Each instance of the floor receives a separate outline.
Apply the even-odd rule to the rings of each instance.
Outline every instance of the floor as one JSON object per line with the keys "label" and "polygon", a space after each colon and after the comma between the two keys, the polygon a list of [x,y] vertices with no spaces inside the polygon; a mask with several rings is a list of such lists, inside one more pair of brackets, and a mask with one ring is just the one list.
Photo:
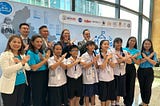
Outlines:
{"label": "floor", "polygon": [[[159,101],[160,95],[160,78],[155,78],[153,84],[152,89],[152,93],[151,100],[149,106],[160,106],[160,99]],[[136,82],[135,93],[135,97],[134,102],[132,106],[139,106],[137,105],[141,103],[141,99],[139,91],[139,87],[137,79]],[[100,106],[100,100],[99,102],[98,97],[96,97],[96,106]],[[121,106],[123,106],[123,101],[121,98]],[[2,102],[0,99],[0,106],[2,106]]]}
{"label": "floor", "polygon": [[[160,78],[155,78],[152,86],[152,93],[151,100],[149,106],[160,106],[160,99],[159,101],[160,97]],[[141,101],[142,103],[139,89],[139,85],[137,79],[136,81],[135,92],[135,96],[133,105],[131,106],[138,106],[139,103],[140,105]],[[96,99],[96,106],[100,106],[100,101],[98,100],[98,96]],[[121,100],[121,106],[124,106],[122,97]]]}

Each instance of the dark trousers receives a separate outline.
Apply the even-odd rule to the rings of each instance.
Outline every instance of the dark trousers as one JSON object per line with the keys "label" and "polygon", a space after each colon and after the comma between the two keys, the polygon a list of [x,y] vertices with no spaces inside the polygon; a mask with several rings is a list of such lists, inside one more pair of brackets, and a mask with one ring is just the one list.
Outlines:
{"label": "dark trousers", "polygon": [[31,84],[30,86],[31,78],[31,71],[26,71],[26,75],[28,84],[25,88],[24,98],[23,102],[23,106],[31,106]]}
{"label": "dark trousers", "polygon": [[127,106],[132,106],[133,101],[134,97],[135,82],[136,74],[136,69],[134,65],[135,64],[127,64],[126,67],[126,96],[124,98],[124,104]]}
{"label": "dark trousers", "polygon": [[1,93],[2,97],[3,103],[4,106],[22,106],[23,99],[24,95],[25,89],[26,84],[23,84],[15,86],[15,88],[12,94],[7,94]]}
{"label": "dark trousers", "polygon": [[31,84],[32,96],[33,106],[46,106],[46,99],[47,93],[48,79],[48,70],[43,70],[45,71],[38,71],[32,72],[31,77]]}
{"label": "dark trousers", "polygon": [[143,102],[147,104],[149,104],[150,99],[151,95],[151,91],[152,85],[154,78],[154,73],[152,68],[148,68],[144,69],[145,68],[139,68],[138,71],[138,79],[140,87],[141,97]]}

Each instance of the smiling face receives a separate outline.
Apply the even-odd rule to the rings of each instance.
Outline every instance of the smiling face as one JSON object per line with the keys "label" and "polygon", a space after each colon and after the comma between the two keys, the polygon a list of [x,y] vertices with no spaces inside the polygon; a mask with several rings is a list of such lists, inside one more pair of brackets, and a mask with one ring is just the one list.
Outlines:
{"label": "smiling face", "polygon": [[27,37],[29,34],[29,30],[30,32],[29,26],[25,25],[22,25],[19,30],[19,31],[23,37]]}
{"label": "smiling face", "polygon": [[68,42],[70,39],[70,32],[67,30],[65,30],[63,34],[63,38],[64,42]]}
{"label": "smiling face", "polygon": [[149,50],[151,47],[152,46],[150,41],[146,40],[143,45],[143,46],[146,51],[150,51]]}
{"label": "smiling face", "polygon": [[106,51],[108,50],[109,46],[109,41],[107,40],[105,40],[101,42],[100,45],[101,51],[107,52]]}
{"label": "smiling face", "polygon": [[42,28],[40,31],[41,36],[45,38],[46,40],[48,37],[49,33],[48,28]]}
{"label": "smiling face", "polygon": [[22,44],[21,39],[16,37],[12,39],[9,44],[11,50],[17,52],[18,52],[19,49],[20,51]]}
{"label": "smiling face", "polygon": [[42,46],[43,43],[42,38],[38,37],[33,41],[31,41],[32,45],[33,45],[35,50],[39,50]]}
{"label": "smiling face", "polygon": [[128,43],[129,43],[129,47],[131,48],[135,48],[134,47],[136,43],[136,39],[135,38],[131,38]]}
{"label": "smiling face", "polygon": [[62,53],[62,46],[61,45],[58,45],[54,46],[54,47],[53,51],[56,56],[60,57]]}
{"label": "smiling face", "polygon": [[70,52],[71,56],[73,57],[77,57],[78,55],[78,48],[72,48]]}
{"label": "smiling face", "polygon": [[120,50],[122,46],[122,42],[118,41],[119,42],[115,42],[115,48],[116,50]]}
{"label": "smiling face", "polygon": [[91,40],[90,39],[90,32],[87,30],[86,30],[83,35],[84,39],[87,41]]}

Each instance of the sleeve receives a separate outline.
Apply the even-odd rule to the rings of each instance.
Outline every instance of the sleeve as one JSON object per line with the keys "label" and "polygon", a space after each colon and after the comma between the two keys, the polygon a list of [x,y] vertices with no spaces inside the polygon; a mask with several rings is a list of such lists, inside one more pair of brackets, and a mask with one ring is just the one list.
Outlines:
{"label": "sleeve", "polygon": [[140,51],[138,50],[137,49],[137,53],[140,53],[140,55],[138,55],[136,59],[138,60],[143,58],[142,57],[142,56]]}
{"label": "sleeve", "polygon": [[9,74],[17,72],[17,70],[23,69],[21,68],[23,67],[21,63],[16,64],[12,64],[12,65],[9,63],[13,61],[11,57],[11,56],[6,53],[2,53],[0,57],[0,65],[3,73],[5,74]]}
{"label": "sleeve", "polygon": [[115,54],[113,54],[112,61],[114,63],[118,63],[116,58]]}
{"label": "sleeve", "polygon": [[65,60],[66,65],[71,64],[72,63],[70,59],[70,58],[66,59]]}
{"label": "sleeve", "polygon": [[48,67],[49,67],[54,64],[57,62],[55,62],[53,57],[52,57],[48,59]]}
{"label": "sleeve", "polygon": [[27,55],[31,56],[30,57],[30,61],[29,59],[28,63],[30,66],[37,64],[35,60],[35,58],[33,54],[34,53],[28,52],[27,51]]}
{"label": "sleeve", "polygon": [[157,54],[155,52],[154,55],[153,60],[157,62],[158,62]]}
{"label": "sleeve", "polygon": [[100,57],[97,62],[98,65],[101,65],[102,63],[102,61]]}

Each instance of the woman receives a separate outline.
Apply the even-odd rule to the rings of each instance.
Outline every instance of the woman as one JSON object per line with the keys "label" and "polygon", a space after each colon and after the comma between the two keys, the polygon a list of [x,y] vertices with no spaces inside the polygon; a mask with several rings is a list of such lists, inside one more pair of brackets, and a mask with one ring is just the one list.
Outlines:
{"label": "woman", "polygon": [[46,98],[47,89],[48,79],[48,70],[47,61],[50,56],[50,52],[46,52],[45,54],[45,52],[42,48],[43,41],[41,36],[37,35],[33,35],[35,36],[32,36],[31,41],[29,47],[29,49],[27,53],[30,57],[30,58],[29,62],[28,62],[31,68],[32,73],[31,74],[31,86],[32,92],[33,106],[46,106],[46,100],[45,102]]}
{"label": "woman", "polygon": [[66,53],[67,53],[66,58],[70,57],[69,50],[70,50],[70,46],[73,45],[73,41],[70,40],[70,31],[68,29],[64,29],[61,34],[60,40],[61,41],[57,42],[61,44],[63,48],[62,49],[62,55]]}
{"label": "woman", "polygon": [[0,57],[0,64],[2,71],[2,75],[0,79],[0,92],[2,93],[2,97],[4,106],[21,106],[22,104],[24,94],[26,83],[26,77],[25,70],[30,70],[30,68],[27,63],[30,57],[29,56],[25,56],[24,51],[24,47],[23,43],[22,38],[16,35],[13,35],[9,38],[5,52],[2,53]]}
{"label": "woman", "polygon": [[157,57],[156,54],[153,49],[152,41],[149,39],[145,39],[142,44],[141,54],[143,58],[142,59],[138,69],[138,79],[140,87],[141,96],[142,100],[143,103],[139,106],[148,106],[150,99],[151,95],[151,91],[152,85],[154,78],[153,66],[156,65],[157,61]]}
{"label": "woman", "polygon": [[132,37],[129,38],[127,42],[126,48],[123,49],[126,50],[131,56],[132,63],[131,64],[127,64],[126,67],[126,96],[124,98],[124,104],[127,106],[132,106],[134,95],[135,82],[136,74],[136,69],[134,64],[140,64],[140,59],[142,58],[140,52],[137,48],[137,42],[136,38],[132,36]]}

